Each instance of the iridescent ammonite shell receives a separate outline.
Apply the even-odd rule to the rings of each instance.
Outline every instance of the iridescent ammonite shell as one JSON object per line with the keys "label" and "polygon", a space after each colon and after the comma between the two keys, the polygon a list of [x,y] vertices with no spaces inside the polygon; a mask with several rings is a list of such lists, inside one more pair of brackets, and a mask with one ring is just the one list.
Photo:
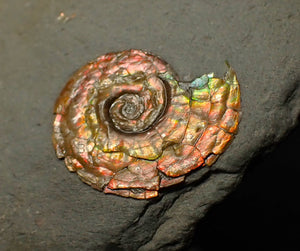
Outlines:
{"label": "iridescent ammonite shell", "polygon": [[121,52],[110,53],[100,57],[84,66],[73,75],[57,99],[54,111],[55,115],[53,141],[58,158],[65,158],[65,164],[69,170],[78,174],[82,181],[96,189],[126,197],[145,199],[156,197],[159,189],[182,182],[186,174],[195,169],[206,165],[211,166],[232,140],[234,135],[237,131],[240,115],[240,95],[239,86],[235,73],[231,66],[223,79],[216,78],[211,74],[206,74],[190,83],[181,83],[169,65],[160,58],[140,50],[129,50]]}

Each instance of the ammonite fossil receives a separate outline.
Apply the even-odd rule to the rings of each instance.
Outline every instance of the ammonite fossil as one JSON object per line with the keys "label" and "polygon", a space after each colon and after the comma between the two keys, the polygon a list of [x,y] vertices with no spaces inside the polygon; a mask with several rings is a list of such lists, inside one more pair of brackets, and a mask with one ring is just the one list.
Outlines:
{"label": "ammonite fossil", "polygon": [[110,193],[140,199],[148,199],[158,195],[158,190],[184,181],[185,175],[197,168],[212,165],[232,140],[234,135],[237,131],[240,115],[240,96],[239,85],[234,71],[231,66],[223,79],[216,78],[211,74],[206,74],[190,83],[179,82],[178,77],[167,63],[158,57],[140,50],[129,50],[115,53],[108,53],[85,65],[72,76],[57,100],[54,111],[55,115],[53,141],[58,158],[65,158],[65,164],[69,170],[78,174],[82,181],[105,193]]}

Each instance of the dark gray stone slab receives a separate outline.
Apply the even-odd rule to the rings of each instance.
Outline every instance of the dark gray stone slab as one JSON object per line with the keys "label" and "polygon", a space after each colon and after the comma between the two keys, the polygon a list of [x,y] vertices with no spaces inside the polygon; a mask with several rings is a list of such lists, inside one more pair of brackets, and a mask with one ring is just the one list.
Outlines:
{"label": "dark gray stone slab", "polygon": [[[0,147],[1,151],[0,168],[0,246],[9,250],[27,249],[44,250],[110,250],[118,248],[122,250],[175,250],[186,246],[197,222],[202,219],[211,206],[225,198],[235,187],[241,178],[244,170],[252,159],[278,142],[296,125],[300,110],[300,94],[299,1],[254,1],[122,1],[83,1],[79,2],[61,1],[2,1],[0,3],[0,86],[1,100]],[[204,169],[195,172],[188,177],[186,184],[165,192],[159,198],[148,201],[141,201],[103,194],[83,184],[76,175],[69,174],[62,161],[56,159],[51,143],[52,108],[55,100],[65,83],[74,71],[88,61],[106,52],[123,50],[131,48],[145,49],[159,55],[172,65],[183,81],[214,71],[220,77],[226,69],[224,62],[226,58],[236,70],[241,84],[243,115],[238,135],[232,144],[210,170]],[[60,12],[65,12],[65,17],[59,20]]]}
{"label": "dark gray stone slab", "polygon": [[300,202],[298,198],[300,189],[299,176],[300,176],[299,161],[300,127],[299,125],[286,138],[276,145],[274,150],[268,154],[263,154],[252,160],[248,167],[242,180],[236,190],[220,203],[212,207],[203,219],[197,225],[192,244],[187,250],[193,251],[206,250],[204,251],[225,250],[237,251],[244,250],[296,250],[300,248],[300,243],[298,231],[300,224]]}

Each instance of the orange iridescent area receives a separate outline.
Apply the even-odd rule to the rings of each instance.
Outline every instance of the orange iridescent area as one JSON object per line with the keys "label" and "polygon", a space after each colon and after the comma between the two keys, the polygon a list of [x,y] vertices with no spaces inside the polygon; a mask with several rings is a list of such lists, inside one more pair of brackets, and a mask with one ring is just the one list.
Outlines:
{"label": "orange iridescent area", "polygon": [[90,185],[94,188],[105,192],[138,199],[147,199],[158,196],[158,190],[184,181],[184,176],[196,168],[212,165],[232,140],[237,130],[240,117],[240,94],[239,85],[234,71],[231,66],[223,79],[216,78],[211,74],[206,74],[190,83],[181,83],[169,65],[160,58],[139,50],[130,50],[116,53],[110,53],[100,57],[84,66],[75,73],[62,91],[56,102],[54,111],[55,115],[53,137],[53,142],[58,158],[64,158],[66,166],[69,170],[78,174],[82,181]]}

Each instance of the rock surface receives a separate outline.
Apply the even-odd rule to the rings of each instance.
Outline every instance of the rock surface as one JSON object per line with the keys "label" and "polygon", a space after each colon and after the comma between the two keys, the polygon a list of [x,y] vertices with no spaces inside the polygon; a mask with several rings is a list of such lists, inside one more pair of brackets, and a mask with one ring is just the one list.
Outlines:
{"label": "rock surface", "polygon": [[289,134],[287,138],[280,142],[271,153],[262,155],[254,159],[248,166],[244,176],[240,184],[235,191],[222,202],[212,207],[203,220],[198,223],[194,236],[192,245],[186,250],[193,251],[206,250],[204,251],[225,250],[238,251],[243,250],[248,251],[257,250],[296,250],[300,248],[300,243],[298,231],[300,224],[300,202],[298,198],[300,187],[299,178],[300,174],[298,152],[300,141],[300,125]]}
{"label": "rock surface", "polygon": [[[238,184],[248,163],[278,142],[297,124],[300,112],[300,95],[299,0],[290,1],[288,5],[282,1],[174,1],[93,1],[73,3],[66,1],[2,1],[0,3],[0,60],[1,64],[0,79],[1,102],[0,147],[2,153],[0,161],[0,246],[7,250],[31,249],[40,250],[179,250],[188,243],[196,225],[211,207],[226,197]],[[231,145],[210,170],[204,168],[194,172],[187,179],[185,185],[170,189],[157,199],[141,201],[103,194],[83,184],[76,175],[69,174],[62,161],[56,159],[51,142],[53,104],[65,83],[74,71],[91,59],[106,52],[123,50],[131,48],[145,49],[165,59],[175,70],[183,80],[189,80],[213,71],[220,77],[226,69],[224,62],[226,58],[237,72],[241,86],[243,115],[238,135]]]}

